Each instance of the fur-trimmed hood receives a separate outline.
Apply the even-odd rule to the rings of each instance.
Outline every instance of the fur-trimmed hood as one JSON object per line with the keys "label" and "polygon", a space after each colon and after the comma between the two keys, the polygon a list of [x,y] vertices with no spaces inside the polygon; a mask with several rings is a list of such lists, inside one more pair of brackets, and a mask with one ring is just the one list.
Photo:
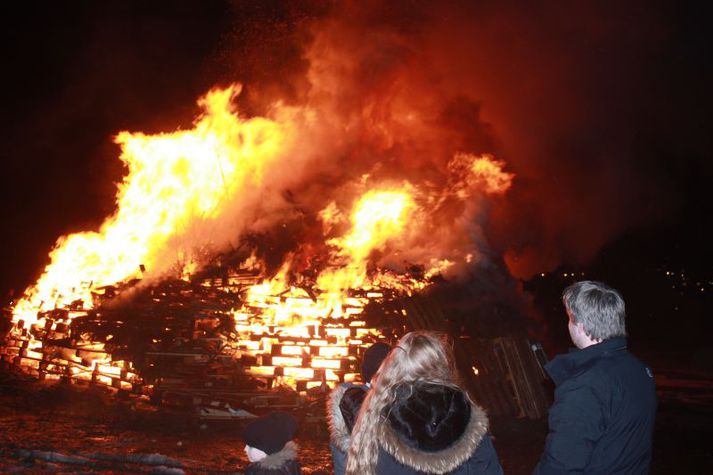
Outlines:
{"label": "fur-trimmed hood", "polygon": [[297,459],[298,453],[298,445],[293,441],[288,441],[280,451],[269,455],[260,461],[250,464],[261,470],[275,470],[283,467],[290,462]]}
{"label": "fur-trimmed hood", "polygon": [[[330,438],[330,442],[338,449],[345,453],[348,452],[351,438],[351,431],[345,419],[340,405],[347,392],[351,390],[357,390],[366,392],[367,386],[348,383],[344,383],[339,385],[333,389],[327,401],[327,413]],[[357,414],[353,414],[355,420]]]}
{"label": "fur-trimmed hood", "polygon": [[401,464],[411,467],[418,471],[441,474],[451,472],[467,461],[479,446],[488,430],[488,419],[483,409],[472,402],[465,392],[457,388],[429,383],[420,383],[415,385],[406,385],[399,390],[400,394],[395,404],[385,412],[378,431],[378,436],[381,447]]}

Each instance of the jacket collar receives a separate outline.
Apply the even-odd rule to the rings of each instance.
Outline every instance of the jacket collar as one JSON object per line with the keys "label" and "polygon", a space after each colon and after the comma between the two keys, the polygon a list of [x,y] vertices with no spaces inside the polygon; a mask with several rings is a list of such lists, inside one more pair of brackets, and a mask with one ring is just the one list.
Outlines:
{"label": "jacket collar", "polygon": [[288,441],[280,451],[270,455],[259,461],[253,464],[263,469],[272,470],[280,468],[288,462],[297,458],[297,453],[298,447],[296,443],[292,441]]}
{"label": "jacket collar", "polygon": [[435,473],[447,473],[454,470],[469,459],[482,440],[488,430],[488,419],[483,409],[471,402],[471,416],[465,431],[458,440],[446,449],[436,452],[424,452],[408,445],[401,439],[386,420],[381,423],[378,434],[379,441],[384,450],[396,459],[401,464],[414,468],[420,472]]}
{"label": "jacket collar", "polygon": [[550,362],[545,365],[545,369],[548,373],[556,385],[588,368],[592,362],[601,358],[606,357],[619,352],[626,351],[627,345],[626,337],[614,337],[582,349],[575,349],[566,354],[559,355]]}
{"label": "jacket collar", "polygon": [[351,436],[343,416],[340,409],[339,404],[346,391],[352,387],[359,387],[356,385],[346,383],[338,385],[331,393],[327,401],[327,416],[331,443],[336,447],[343,452],[348,452]]}

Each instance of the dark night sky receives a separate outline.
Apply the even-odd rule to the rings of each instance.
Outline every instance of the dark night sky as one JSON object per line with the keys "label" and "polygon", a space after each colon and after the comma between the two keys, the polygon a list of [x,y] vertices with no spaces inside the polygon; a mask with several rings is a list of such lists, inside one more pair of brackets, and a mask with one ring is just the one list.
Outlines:
{"label": "dark night sky", "polygon": [[[5,297],[12,288],[19,293],[38,276],[58,235],[96,227],[113,210],[114,186],[123,174],[111,136],[120,130],[155,132],[190,124],[196,98],[212,86],[235,80],[280,82],[281,77],[265,78],[275,52],[299,59],[295,25],[328,12],[329,3],[311,2],[298,7],[287,2],[161,1],[87,2],[28,2],[22,7],[2,5],[3,95],[1,155],[2,244],[0,248],[0,290]],[[576,271],[619,287],[630,302],[630,331],[658,344],[673,335],[679,347],[690,337],[695,358],[709,357],[702,334],[712,331],[709,321],[713,283],[709,235],[705,225],[711,221],[711,102],[710,8],[696,2],[643,2],[656,14],[662,33],[650,46],[644,42],[631,51],[617,41],[582,42],[572,46],[589,76],[596,99],[584,105],[577,113],[594,117],[571,150],[615,140],[628,144],[616,161],[633,187],[644,181],[663,184],[655,201],[660,210],[630,228],[621,225],[592,258],[584,261],[562,255],[559,265],[544,269],[526,284],[545,319],[558,319],[557,294],[568,280],[561,274]],[[620,9],[615,1],[602,17],[635,35],[640,25],[639,9]],[[285,74],[297,75],[302,65],[298,60],[275,68]],[[609,77],[628,76],[627,87],[617,88],[608,83]],[[664,272],[687,273],[685,288]],[[590,26],[605,37],[607,22],[599,21]],[[615,120],[600,119],[609,110],[622,114]],[[647,203],[619,203],[623,208],[647,207]],[[606,195],[608,189],[594,186],[586,192]],[[567,45],[566,28],[554,41]],[[608,70],[594,67],[605,57]],[[646,57],[645,66],[637,66],[639,58]],[[527,43],[516,47],[527,51]]]}

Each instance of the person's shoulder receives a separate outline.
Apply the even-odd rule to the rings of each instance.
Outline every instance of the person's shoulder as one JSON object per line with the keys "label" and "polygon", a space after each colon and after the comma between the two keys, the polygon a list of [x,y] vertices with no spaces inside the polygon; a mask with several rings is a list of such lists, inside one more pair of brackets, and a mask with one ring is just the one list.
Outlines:
{"label": "person's shoulder", "polygon": [[593,360],[566,379],[558,386],[557,391],[561,394],[568,393],[572,394],[589,393],[593,393],[599,397],[604,397],[605,394],[612,385],[612,381],[613,375],[611,369],[607,363],[600,360]]}
{"label": "person's shoulder", "polygon": [[647,365],[634,354],[626,350],[610,358],[605,358],[601,360],[596,369],[600,376],[615,379],[628,378],[638,374],[642,376],[652,374],[649,366]]}
{"label": "person's shoulder", "polygon": [[337,385],[332,389],[330,393],[328,402],[334,405],[338,405],[345,395],[349,392],[349,397],[353,397],[356,393],[357,394],[367,391],[367,387],[363,385],[352,383],[342,383]]}
{"label": "person's shoulder", "polygon": [[636,386],[644,388],[648,388],[653,392],[655,387],[655,378],[652,368],[632,353],[628,353],[625,357],[621,359],[619,367],[612,373],[616,375],[617,383],[622,387],[629,387]]}
{"label": "person's shoulder", "polygon": [[353,385],[345,389],[344,393],[344,397],[352,399],[363,399],[368,392],[368,388],[364,386],[358,385]]}
{"label": "person's shoulder", "polygon": [[339,402],[339,408],[350,433],[356,421],[356,419],[363,403],[367,395],[367,388],[356,386],[345,390]]}
{"label": "person's shoulder", "polygon": [[335,408],[337,407],[355,405],[360,405],[366,396],[368,389],[365,385],[361,385],[352,383],[343,383],[338,385],[331,391],[328,402],[328,405]]}
{"label": "person's shoulder", "polygon": [[647,367],[649,366],[636,355],[629,351],[625,351],[625,355],[622,359],[628,364],[639,367]]}
{"label": "person's shoulder", "polygon": [[561,385],[563,391],[574,391],[579,390],[592,391],[600,400],[608,400],[611,392],[632,384],[640,384],[644,379],[653,378],[652,370],[634,355],[626,351],[611,357],[595,359],[578,373],[570,378]]}
{"label": "person's shoulder", "polygon": [[351,383],[343,383],[336,386],[332,391],[327,401],[327,419],[330,436],[330,442],[339,450],[344,452],[348,451],[351,432],[356,415],[355,411],[356,402],[353,396],[352,390],[363,392],[358,386]]}

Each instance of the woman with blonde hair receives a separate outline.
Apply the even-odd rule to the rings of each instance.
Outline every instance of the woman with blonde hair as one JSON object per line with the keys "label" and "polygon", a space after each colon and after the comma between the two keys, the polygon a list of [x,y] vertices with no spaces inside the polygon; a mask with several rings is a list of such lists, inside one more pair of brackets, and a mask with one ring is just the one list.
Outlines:
{"label": "woman with blonde hair", "polygon": [[502,469],[488,432],[488,419],[483,410],[472,401],[466,392],[458,385],[451,345],[444,336],[431,332],[412,332],[405,335],[391,351],[372,380],[373,386],[363,403],[352,434],[347,460],[346,473],[352,475],[432,473],[502,475]]}

